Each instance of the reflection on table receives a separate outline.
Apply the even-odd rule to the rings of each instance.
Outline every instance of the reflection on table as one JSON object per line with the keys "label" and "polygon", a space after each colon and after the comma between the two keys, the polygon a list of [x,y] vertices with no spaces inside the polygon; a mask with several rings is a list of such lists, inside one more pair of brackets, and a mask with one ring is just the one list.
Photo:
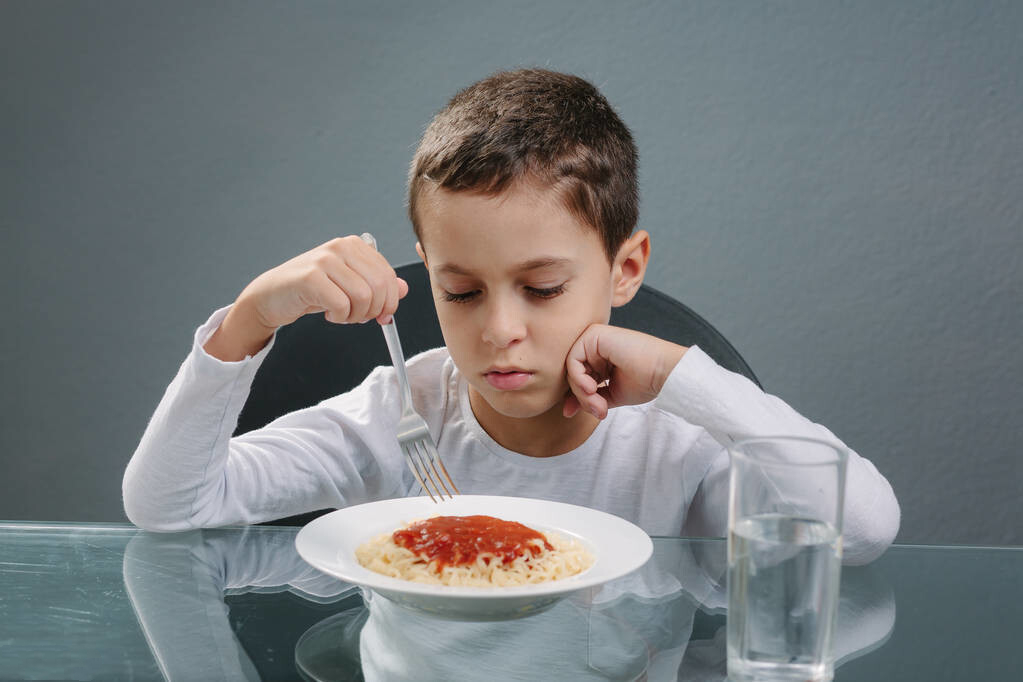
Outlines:
{"label": "reflection on table", "polygon": [[[725,680],[724,541],[656,538],[653,559],[640,571],[608,584],[572,595],[545,612],[515,621],[472,623],[443,620],[399,606],[323,574],[304,563],[294,550],[295,529],[255,527],[160,535],[141,532],[126,526],[37,528],[10,523],[0,529],[0,679],[90,679],[251,680],[266,679],[401,680],[408,679]],[[943,679],[1010,677],[1021,661],[1018,647],[1010,644],[1023,626],[1023,611],[1019,604],[1023,551],[1010,549],[896,547],[870,567],[844,567],[836,638],[837,680],[918,678]],[[896,599],[901,615],[896,628]]]}
{"label": "reflection on table", "polygon": [[[520,620],[478,623],[443,620],[398,605],[370,593],[359,593],[363,600],[311,627],[296,644],[295,658],[298,669],[310,679],[422,680],[490,679],[625,680],[724,679],[724,545],[719,542],[666,541],[656,543],[654,556],[643,569],[623,579],[568,597],[545,612]],[[233,634],[224,602],[217,603],[214,595],[286,585],[294,593],[317,602],[344,599],[354,588],[311,570],[280,535],[260,532],[205,531],[176,536],[137,535],[125,550],[125,583],[151,647],[169,679],[199,679],[212,659],[221,661],[224,679],[258,679],[255,668]],[[895,606],[891,589],[867,570],[849,569],[836,641],[842,661],[883,642],[894,624]],[[702,611],[706,616],[702,638],[692,639],[696,615]],[[178,656],[182,650],[201,655]]]}

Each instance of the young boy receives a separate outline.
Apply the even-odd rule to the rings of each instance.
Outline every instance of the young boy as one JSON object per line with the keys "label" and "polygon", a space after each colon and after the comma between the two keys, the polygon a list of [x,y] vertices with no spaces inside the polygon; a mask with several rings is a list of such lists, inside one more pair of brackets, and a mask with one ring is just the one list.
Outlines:
{"label": "young boy", "polygon": [[[583,79],[539,69],[498,73],[458,93],[430,124],[413,159],[409,184],[409,209],[419,254],[428,269],[445,346],[411,358],[407,364],[415,405],[428,423],[449,472],[463,493],[526,496],[565,501],[601,509],[631,520],[651,534],[725,535],[727,514],[728,443],[747,436],[787,434],[840,441],[743,377],[722,369],[701,351],[607,324],[611,307],[628,303],[642,283],[650,252],[650,235],[637,227],[636,149],[629,132],[601,94]],[[259,430],[231,438],[255,372],[272,345],[275,330],[308,313],[324,313],[332,323],[387,322],[408,289],[382,257],[356,235],[329,242],[255,278],[230,307],[217,312],[196,333],[194,346],[158,407],[125,473],[123,491],[127,517],[143,528],[168,531],[269,520],[315,510],[419,493],[394,437],[401,405],[393,367],[378,368],[355,390],[281,418]],[[892,489],[869,461],[850,454],[845,514],[845,561],[867,562],[883,552],[898,531],[899,511]]]}

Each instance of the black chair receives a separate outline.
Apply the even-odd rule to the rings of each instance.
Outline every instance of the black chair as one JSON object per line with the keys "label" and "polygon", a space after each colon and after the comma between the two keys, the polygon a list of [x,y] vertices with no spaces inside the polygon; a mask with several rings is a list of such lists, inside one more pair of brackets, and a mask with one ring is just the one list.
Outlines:
{"label": "black chair", "polygon": [[[275,344],[256,374],[247,400],[240,415],[235,435],[259,428],[281,415],[309,406],[355,387],[377,366],[391,363],[379,326],[375,322],[359,325],[338,325],[327,322],[322,315],[308,315],[279,330]],[[720,365],[749,378],[759,385],[759,381],[738,352],[714,327],[685,305],[649,286],[643,285],[632,301],[624,306],[612,309],[610,324],[642,331],[686,346],[697,345]],[[444,345],[436,316],[427,271],[421,262],[396,267],[397,274],[409,283],[409,294],[402,300],[397,317],[405,357]],[[270,522],[275,525],[303,525],[329,509]]]}

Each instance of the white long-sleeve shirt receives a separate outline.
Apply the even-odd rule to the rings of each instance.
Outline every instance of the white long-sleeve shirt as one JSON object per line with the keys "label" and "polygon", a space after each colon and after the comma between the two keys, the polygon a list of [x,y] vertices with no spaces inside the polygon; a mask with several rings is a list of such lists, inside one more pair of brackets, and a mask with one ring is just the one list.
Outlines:
{"label": "white long-sleeve shirt", "polygon": [[[195,334],[193,346],[156,410],[126,470],[123,483],[124,506],[129,520],[147,530],[168,531],[260,522],[320,509],[344,506],[420,493],[394,437],[401,410],[398,384],[392,367],[377,367],[362,384],[351,391],[281,417],[259,430],[231,437],[255,374],[274,342],[241,362],[221,362],[201,348],[226,315],[226,308],[216,312]],[[767,435],[809,436],[841,443],[829,430],[810,421],[744,377],[721,368],[697,347],[691,347],[673,370],[657,399],[647,404],[614,408],[582,445],[569,452],[545,459],[526,456],[501,447],[478,423],[469,404],[467,384],[444,347],[425,352],[407,361],[414,403],[427,422],[449,472],[463,494],[513,495],[567,502],[611,512],[634,523],[651,535],[725,536],[727,527],[729,443],[742,438]],[[861,564],[879,556],[895,537],[901,514],[891,486],[867,459],[849,453],[844,518],[844,561]]]}

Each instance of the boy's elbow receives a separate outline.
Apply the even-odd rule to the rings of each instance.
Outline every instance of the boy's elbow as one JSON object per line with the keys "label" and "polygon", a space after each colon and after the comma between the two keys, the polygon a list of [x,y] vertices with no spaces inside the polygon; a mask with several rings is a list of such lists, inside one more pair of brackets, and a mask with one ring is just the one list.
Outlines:
{"label": "boy's elbow", "polygon": [[145,531],[162,533],[192,530],[197,527],[185,520],[172,520],[165,517],[152,514],[147,510],[130,502],[127,496],[124,502],[125,513],[130,523]]}
{"label": "boy's elbow", "polygon": [[901,513],[896,497],[892,493],[887,499],[877,500],[874,504],[856,509],[847,509],[843,542],[843,563],[850,565],[863,565],[878,559],[893,543],[899,530]]}
{"label": "boy's elbow", "polygon": [[851,458],[847,474],[843,526],[843,563],[853,565],[867,564],[879,558],[894,541],[900,526],[901,511],[893,489],[887,479],[868,461],[854,454]]}
{"label": "boy's elbow", "polygon": [[132,468],[130,464],[122,479],[122,503],[125,514],[130,523],[147,531],[148,520],[144,507],[141,502],[141,497],[132,481]]}
{"label": "boy's elbow", "polygon": [[193,520],[186,518],[174,518],[146,503],[145,495],[144,495],[125,487],[122,493],[124,513],[132,524],[143,530],[151,532],[176,532],[192,530],[198,527]]}

